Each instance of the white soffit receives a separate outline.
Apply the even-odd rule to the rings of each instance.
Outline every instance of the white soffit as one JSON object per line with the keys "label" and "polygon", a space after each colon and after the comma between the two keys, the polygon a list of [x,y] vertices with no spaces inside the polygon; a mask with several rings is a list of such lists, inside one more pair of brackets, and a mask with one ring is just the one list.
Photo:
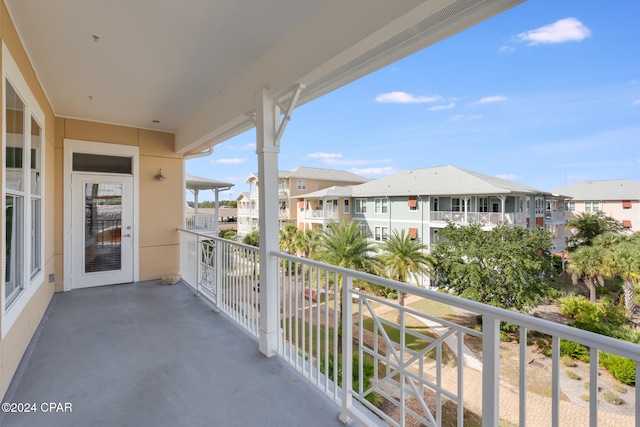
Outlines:
{"label": "white soffit", "polygon": [[179,2],[170,0],[4,0],[44,90],[57,116],[176,132],[176,151],[189,152],[216,144],[253,126],[250,116],[255,106],[255,94],[265,87],[286,105],[288,94],[297,84],[305,84],[299,104],[307,102],[498,13],[525,0],[183,0]]}

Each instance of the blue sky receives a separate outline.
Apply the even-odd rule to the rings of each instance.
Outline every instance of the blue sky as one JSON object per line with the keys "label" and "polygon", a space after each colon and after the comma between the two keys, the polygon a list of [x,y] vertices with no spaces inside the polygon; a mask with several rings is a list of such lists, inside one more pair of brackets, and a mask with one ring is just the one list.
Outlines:
{"label": "blue sky", "polygon": [[[377,178],[403,170],[446,165],[452,165],[547,190],[584,180],[625,179],[640,181],[640,45],[640,2],[633,0],[606,2],[599,0],[530,0],[525,3],[295,110],[282,139],[279,169],[307,166],[349,170],[369,178]],[[245,179],[258,168],[253,130],[217,145],[212,156],[186,161],[187,173],[235,183],[232,190],[221,195],[222,200],[234,199],[239,192],[249,191]],[[213,200],[213,194],[206,191],[199,200]]]}

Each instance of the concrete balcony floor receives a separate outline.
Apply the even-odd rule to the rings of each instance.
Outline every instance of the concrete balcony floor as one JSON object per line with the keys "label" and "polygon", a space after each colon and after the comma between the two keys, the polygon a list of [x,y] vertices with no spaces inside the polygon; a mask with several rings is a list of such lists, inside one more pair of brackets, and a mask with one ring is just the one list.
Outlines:
{"label": "concrete balcony floor", "polygon": [[[339,410],[277,357],[267,358],[259,353],[257,342],[220,314],[212,313],[211,307],[184,285],[164,286],[155,281],[84,289],[55,295],[3,401],[36,404],[37,413],[0,413],[0,424],[4,427],[27,426],[173,426],[344,426],[337,418]],[[70,403],[73,412],[43,413],[40,405],[45,402]]]}

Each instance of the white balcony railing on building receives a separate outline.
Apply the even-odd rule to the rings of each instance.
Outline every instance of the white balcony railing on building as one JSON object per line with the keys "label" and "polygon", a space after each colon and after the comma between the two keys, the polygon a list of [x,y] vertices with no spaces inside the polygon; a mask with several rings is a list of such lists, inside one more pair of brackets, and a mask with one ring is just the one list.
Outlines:
{"label": "white balcony railing on building", "polygon": [[[599,349],[636,361],[636,378],[640,370],[639,346],[560,324],[378,277],[281,253],[269,254],[279,260],[278,300],[280,317],[278,354],[305,378],[342,408],[342,417],[364,425],[381,420],[392,427],[419,424],[441,426],[445,417],[459,426],[466,425],[466,409],[482,415],[482,426],[496,426],[501,422],[518,425],[604,425],[640,425],[640,410],[636,404],[633,416],[602,412],[598,392],[600,378],[598,360]],[[255,248],[188,232],[181,232],[181,255],[185,281],[203,295],[208,295],[220,310],[257,337],[258,333],[257,253]],[[590,353],[588,402],[579,407],[561,397],[560,340],[575,342],[588,347]],[[550,372],[550,396],[545,397],[527,390],[527,368],[533,356],[528,336],[533,333],[550,337],[552,355],[547,368]],[[365,283],[408,293],[408,298],[446,305],[462,315],[442,319],[411,306],[400,306],[397,301],[373,296],[358,289]],[[503,385],[500,374],[501,356],[500,322],[512,323],[519,329],[516,385]],[[476,329],[465,326],[464,318],[482,316],[482,325]],[[638,388],[630,399],[639,402]],[[474,351],[469,348],[470,341],[475,341]]]}
{"label": "white balcony railing on building", "polygon": [[564,212],[560,211],[546,211],[545,215],[545,219],[548,220],[555,222],[563,222],[564,220]]}
{"label": "white balcony railing on building", "polygon": [[452,211],[430,211],[430,221],[435,222],[439,221],[444,222],[450,222],[462,224],[480,223],[486,225],[496,225],[502,222],[511,225],[522,225],[526,223],[526,213],[504,213],[506,214],[491,212],[474,212]]}
{"label": "white balcony railing on building", "polygon": [[305,219],[339,219],[339,213],[331,211],[332,212],[326,211],[326,212],[322,209],[318,209],[314,210],[305,210],[304,215]]}
{"label": "white balcony railing on building", "polygon": [[186,228],[189,230],[202,231],[206,230],[209,231],[218,229],[218,221],[216,216],[211,214],[203,214],[199,213],[197,214],[191,214],[186,217]]}
{"label": "white balcony railing on building", "polygon": [[279,219],[281,220],[288,219],[290,218],[289,213],[290,212],[288,208],[284,208],[286,209],[279,209]]}

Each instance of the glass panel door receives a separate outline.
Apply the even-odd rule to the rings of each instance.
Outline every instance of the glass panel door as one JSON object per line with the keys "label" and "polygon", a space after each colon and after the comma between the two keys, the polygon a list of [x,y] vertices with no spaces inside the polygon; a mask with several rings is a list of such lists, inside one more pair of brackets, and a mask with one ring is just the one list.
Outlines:
{"label": "glass panel door", "polygon": [[122,215],[122,184],[110,183],[111,184],[85,183],[85,202],[84,235],[85,239],[84,252],[84,273],[90,273],[120,270],[122,262],[121,257]]}
{"label": "glass panel door", "polygon": [[71,227],[72,251],[72,272],[71,289],[111,284],[133,282],[133,232],[133,177],[127,176],[88,174],[72,174],[72,223]]}

